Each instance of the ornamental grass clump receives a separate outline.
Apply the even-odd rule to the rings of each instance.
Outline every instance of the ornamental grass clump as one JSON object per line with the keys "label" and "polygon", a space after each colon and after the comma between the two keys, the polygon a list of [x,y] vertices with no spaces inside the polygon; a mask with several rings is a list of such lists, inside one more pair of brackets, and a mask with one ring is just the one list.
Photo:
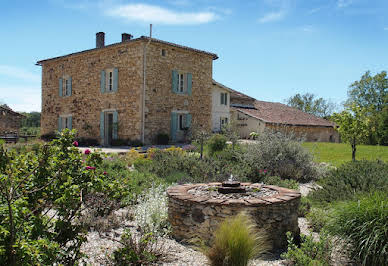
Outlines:
{"label": "ornamental grass clump", "polygon": [[209,248],[205,249],[205,254],[212,266],[242,266],[247,265],[249,260],[262,255],[269,250],[266,234],[263,231],[259,232],[255,230],[255,226],[250,217],[245,213],[241,213],[236,216],[227,219],[221,223],[214,235],[213,243]]}

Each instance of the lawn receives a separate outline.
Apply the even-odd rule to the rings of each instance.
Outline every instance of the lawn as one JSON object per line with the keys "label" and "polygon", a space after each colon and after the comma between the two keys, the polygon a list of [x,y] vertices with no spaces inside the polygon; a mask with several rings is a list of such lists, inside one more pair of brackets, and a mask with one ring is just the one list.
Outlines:
{"label": "lawn", "polygon": [[[339,166],[343,163],[351,160],[351,147],[349,144],[337,143],[328,143],[310,142],[306,142],[301,145],[306,148],[312,152],[317,162],[326,162],[330,163],[335,166]],[[359,160],[363,159],[370,160],[374,160],[379,159],[388,162],[388,146],[358,145],[356,153],[356,159]]]}

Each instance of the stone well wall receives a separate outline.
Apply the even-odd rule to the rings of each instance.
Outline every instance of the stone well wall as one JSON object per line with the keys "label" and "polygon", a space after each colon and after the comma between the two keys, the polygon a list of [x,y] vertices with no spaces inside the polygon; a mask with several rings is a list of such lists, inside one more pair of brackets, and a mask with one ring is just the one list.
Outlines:
{"label": "stone well wall", "polygon": [[[272,246],[272,250],[285,248],[287,244],[286,237],[286,231],[292,231],[296,237],[299,237],[298,217],[297,212],[301,196],[298,191],[282,188],[275,186],[264,185],[263,187],[269,189],[279,192],[268,197],[249,199],[213,199],[205,196],[197,197],[186,192],[196,186],[206,185],[204,184],[187,184],[170,187],[167,191],[169,202],[168,216],[172,227],[172,233],[173,237],[182,242],[191,243],[196,241],[196,239],[201,239],[208,243],[212,240],[212,237],[219,224],[227,217],[235,215],[244,210],[251,215],[256,224],[259,229],[264,229],[267,233]],[[242,186],[260,187],[261,184],[241,183]],[[208,185],[214,185],[221,186],[221,183],[211,183]]]}

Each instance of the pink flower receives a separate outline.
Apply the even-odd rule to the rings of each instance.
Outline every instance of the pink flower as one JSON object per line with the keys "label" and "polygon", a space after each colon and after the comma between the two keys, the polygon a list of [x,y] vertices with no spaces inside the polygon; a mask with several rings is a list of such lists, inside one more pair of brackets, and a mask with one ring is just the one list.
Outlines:
{"label": "pink flower", "polygon": [[107,172],[105,171],[102,173],[105,175],[107,175]]}
{"label": "pink flower", "polygon": [[78,145],[79,145],[77,141],[74,141],[73,144],[73,146],[78,147]]}
{"label": "pink flower", "polygon": [[267,173],[267,170],[262,171],[265,173]]}
{"label": "pink flower", "polygon": [[87,155],[91,153],[92,152],[88,149],[87,149],[83,152]]}
{"label": "pink flower", "polygon": [[87,166],[86,165],[86,170],[95,170],[96,168],[97,167]]}

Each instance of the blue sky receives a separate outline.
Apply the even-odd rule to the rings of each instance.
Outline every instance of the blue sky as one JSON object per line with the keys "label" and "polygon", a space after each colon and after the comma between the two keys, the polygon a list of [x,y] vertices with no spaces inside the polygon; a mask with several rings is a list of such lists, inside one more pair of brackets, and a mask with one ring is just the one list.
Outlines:
{"label": "blue sky", "polygon": [[18,111],[41,111],[41,68],[35,65],[35,61],[95,47],[95,32],[104,31],[106,44],[119,42],[123,31],[137,36],[148,35],[149,23],[153,23],[153,37],[216,53],[220,58],[214,62],[213,76],[215,80],[261,100],[282,102],[293,94],[309,92],[340,103],[346,99],[348,86],[369,69],[373,73],[388,69],[388,0],[247,0],[243,1],[221,0],[162,0],[156,1],[92,0],[3,0],[0,21],[0,100]]}

